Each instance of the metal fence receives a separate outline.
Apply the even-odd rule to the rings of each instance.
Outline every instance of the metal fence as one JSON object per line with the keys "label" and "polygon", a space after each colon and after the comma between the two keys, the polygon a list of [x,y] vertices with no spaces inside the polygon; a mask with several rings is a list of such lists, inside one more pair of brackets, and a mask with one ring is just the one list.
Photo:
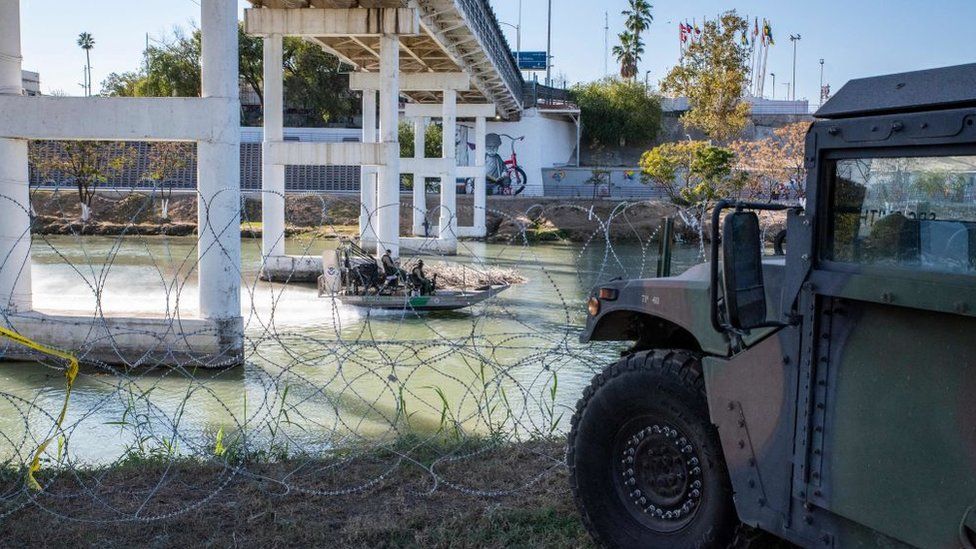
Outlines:
{"label": "metal fence", "polygon": [[[287,191],[301,192],[358,193],[360,186],[360,166],[285,166],[285,185]],[[135,148],[133,160],[122,170],[103,183],[102,187],[113,189],[131,189],[152,188],[160,185],[148,176],[153,142],[135,142],[130,145]],[[30,144],[31,149],[30,184],[36,188],[61,188],[73,186],[73,180],[68,173],[41,173],[35,164],[36,159],[55,154],[57,149],[52,142],[36,141]],[[256,191],[261,189],[262,171],[262,148],[260,142],[243,142],[241,146],[240,170],[242,191]],[[162,183],[175,190],[191,190],[197,187],[196,145],[190,144],[190,157],[183,168],[176,170]]]}
{"label": "metal fence", "polygon": [[549,197],[616,200],[621,199],[666,199],[666,194],[660,186],[652,182],[647,184],[643,182],[638,168],[567,168],[543,169],[543,195]]}

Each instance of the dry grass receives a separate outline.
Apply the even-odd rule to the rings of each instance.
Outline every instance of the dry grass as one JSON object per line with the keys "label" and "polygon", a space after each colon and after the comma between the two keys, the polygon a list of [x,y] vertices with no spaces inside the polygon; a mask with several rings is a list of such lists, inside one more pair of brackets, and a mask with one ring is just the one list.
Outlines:
{"label": "dry grass", "polygon": [[508,285],[526,283],[527,279],[517,269],[493,266],[481,266],[473,267],[456,263],[436,262],[425,265],[424,270],[428,277],[437,276],[438,287],[447,288],[471,288],[489,285]]}
{"label": "dry grass", "polygon": [[[183,462],[171,463],[135,462],[107,469],[66,473],[54,477],[43,493],[19,496],[24,507],[3,519],[0,542],[5,547],[33,546],[166,547],[209,546],[234,547],[586,547],[591,544],[580,524],[567,487],[562,442],[538,442],[477,448],[407,441],[385,450],[337,455],[322,459],[290,459],[279,463],[250,465],[239,469],[220,463]],[[392,469],[392,473],[367,490],[346,495],[315,495],[316,490],[326,492],[365,483]],[[16,492],[23,476],[9,472],[0,484],[6,496]],[[512,492],[498,495],[474,494],[467,490]],[[446,455],[460,458],[452,461],[441,458]]]}

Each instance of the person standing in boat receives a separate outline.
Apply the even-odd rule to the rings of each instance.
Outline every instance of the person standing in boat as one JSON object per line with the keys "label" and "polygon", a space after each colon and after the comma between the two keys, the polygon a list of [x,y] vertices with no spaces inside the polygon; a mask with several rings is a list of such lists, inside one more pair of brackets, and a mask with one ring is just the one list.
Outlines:
{"label": "person standing in boat", "polygon": [[406,273],[398,267],[392,256],[392,252],[388,249],[381,258],[381,265],[386,283],[386,286],[391,287],[395,287],[399,281],[405,278]]}
{"label": "person standing in boat", "polygon": [[424,264],[423,260],[418,260],[411,273],[411,282],[414,287],[420,289],[421,295],[429,295],[433,294],[435,286],[435,282],[427,278],[424,272]]}

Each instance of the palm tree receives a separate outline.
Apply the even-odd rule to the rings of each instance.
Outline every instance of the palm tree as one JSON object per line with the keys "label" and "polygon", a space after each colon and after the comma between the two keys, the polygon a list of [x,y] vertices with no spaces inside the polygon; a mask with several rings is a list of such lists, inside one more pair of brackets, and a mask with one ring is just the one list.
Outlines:
{"label": "palm tree", "polygon": [[[628,30],[618,35],[621,44],[613,47],[613,54],[620,65],[620,74],[622,78],[629,79],[636,77],[639,58],[635,56],[637,49],[635,42],[640,40]],[[643,52],[642,44],[639,49],[642,54]]]}
{"label": "palm tree", "polygon": [[629,0],[629,5],[630,9],[620,12],[627,17],[625,25],[629,31],[638,36],[648,29],[653,19],[651,12],[653,6],[645,0]]}
{"label": "palm tree", "polygon": [[90,51],[94,48],[95,42],[91,34],[87,32],[80,33],[76,44],[86,52],[86,75],[85,88],[87,96],[91,96],[91,72]]}
{"label": "palm tree", "polygon": [[618,36],[621,42],[619,46],[615,46],[613,51],[621,65],[621,76],[625,78],[636,78],[638,71],[638,65],[644,52],[644,43],[641,36],[649,28],[653,18],[650,10],[654,7],[646,0],[628,0],[629,9],[620,12],[627,18],[625,24],[626,31]]}

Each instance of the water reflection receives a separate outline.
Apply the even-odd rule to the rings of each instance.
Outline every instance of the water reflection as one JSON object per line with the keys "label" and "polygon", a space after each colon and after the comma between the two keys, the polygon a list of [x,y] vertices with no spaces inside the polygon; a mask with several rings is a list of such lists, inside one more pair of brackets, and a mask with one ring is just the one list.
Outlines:
{"label": "water reflection", "polygon": [[[522,436],[564,430],[576,398],[594,372],[615,358],[621,345],[580,345],[577,338],[585,317],[583,302],[591,285],[615,277],[653,276],[657,253],[635,244],[542,245],[520,246],[466,243],[456,261],[518,268],[529,280],[480,305],[458,313],[368,312],[319,297],[311,285],[284,285],[259,282],[260,241],[246,240],[243,247],[244,316],[248,341],[248,361],[246,367],[227,372],[174,368],[115,375],[88,367],[75,384],[66,424],[67,455],[84,463],[112,462],[128,449],[185,453],[212,453],[218,435],[226,446],[244,436],[252,447],[273,445],[290,452],[319,450],[363,438],[395,436],[408,430],[431,432],[443,429]],[[35,241],[32,271],[35,305],[38,309],[96,316],[99,305],[103,314],[161,314],[191,316],[196,313],[195,239],[191,238],[141,237],[40,237]],[[0,457],[22,463],[49,431],[63,398],[63,378],[57,369],[36,364],[6,363],[1,367],[3,393],[0,404]],[[288,252],[316,255],[334,246],[334,241],[288,240]],[[697,246],[675,251],[675,274],[697,261]]]}

